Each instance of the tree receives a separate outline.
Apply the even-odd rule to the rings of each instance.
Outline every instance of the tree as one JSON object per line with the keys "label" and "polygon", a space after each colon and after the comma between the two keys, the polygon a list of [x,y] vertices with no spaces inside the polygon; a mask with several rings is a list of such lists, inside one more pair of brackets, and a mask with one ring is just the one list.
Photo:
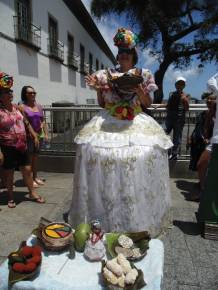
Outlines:
{"label": "tree", "polygon": [[159,63],[159,67],[155,73],[155,79],[159,89],[155,95],[155,102],[161,102],[163,98],[163,79],[169,65],[173,64],[175,68],[184,68],[190,65],[194,58],[197,59],[199,67],[203,67],[204,63],[214,61],[218,64],[218,40],[217,36],[218,28],[218,1],[216,0],[133,0],[92,0],[91,5],[92,14],[99,19],[103,16],[110,16],[111,13],[116,13],[118,16],[124,13],[132,26],[137,28],[141,44],[145,47],[151,48],[151,55],[155,56]]}

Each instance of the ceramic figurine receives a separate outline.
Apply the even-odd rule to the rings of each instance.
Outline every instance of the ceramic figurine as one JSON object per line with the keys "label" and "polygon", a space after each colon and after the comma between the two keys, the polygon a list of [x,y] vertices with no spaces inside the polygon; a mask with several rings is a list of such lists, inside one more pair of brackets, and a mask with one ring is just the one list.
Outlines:
{"label": "ceramic figurine", "polygon": [[97,220],[95,220],[91,222],[91,232],[89,240],[86,243],[84,254],[84,255],[88,260],[93,261],[100,261],[104,256],[106,251],[105,248],[103,241],[103,238],[104,232],[102,231],[100,222]]}

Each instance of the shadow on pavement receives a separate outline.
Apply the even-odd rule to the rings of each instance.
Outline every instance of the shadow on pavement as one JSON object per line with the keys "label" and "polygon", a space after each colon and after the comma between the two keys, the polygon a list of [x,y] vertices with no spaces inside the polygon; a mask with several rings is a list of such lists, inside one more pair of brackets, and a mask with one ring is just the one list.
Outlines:
{"label": "shadow on pavement", "polygon": [[[184,196],[187,201],[193,201],[192,198],[193,195],[199,194],[199,184],[200,183],[191,181],[183,180],[177,180],[175,181],[177,188],[181,190],[181,194]],[[197,199],[196,201],[198,201]]]}
{"label": "shadow on pavement", "polygon": [[184,234],[196,236],[194,235],[201,235],[202,233],[202,225],[196,222],[197,223],[192,222],[188,222],[184,221],[174,220],[173,222],[174,226],[178,227]]}
{"label": "shadow on pavement", "polygon": [[[27,192],[14,191],[13,193],[14,195],[14,202],[15,200],[16,204],[19,204],[24,201],[28,201],[30,200],[26,197],[27,193]],[[7,205],[8,203],[8,196],[7,191],[5,191],[0,193],[0,205]]]}
{"label": "shadow on pavement", "polygon": [[26,186],[23,180],[24,179],[18,179],[20,180],[16,180],[14,183],[15,186],[18,187],[25,187]]}

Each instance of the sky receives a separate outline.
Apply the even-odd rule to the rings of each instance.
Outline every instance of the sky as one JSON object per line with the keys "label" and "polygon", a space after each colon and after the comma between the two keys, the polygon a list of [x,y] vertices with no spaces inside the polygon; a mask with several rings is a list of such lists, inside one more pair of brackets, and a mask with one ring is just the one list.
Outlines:
{"label": "sky", "polygon": [[[170,65],[165,75],[163,84],[164,88],[164,98],[167,99],[169,95],[169,92],[175,89],[174,82],[175,84],[175,80],[178,76],[182,76],[187,79],[185,91],[190,94],[194,98],[201,99],[201,94],[207,90],[206,84],[208,79],[217,72],[218,68],[214,63],[204,65],[204,68],[200,70],[198,68],[198,62],[193,61],[190,67],[183,70],[175,69]],[[110,48],[116,57],[117,52],[117,48],[113,44],[113,38],[117,31],[118,27],[125,27],[131,29],[131,24],[123,17],[118,17],[115,15],[110,15],[110,22],[106,17],[101,20],[97,20],[93,17],[92,17],[102,35]],[[150,69],[154,73],[158,67],[159,64],[155,58],[149,55],[149,48],[145,48],[144,50],[138,48],[139,61],[138,66]],[[81,0],[90,14],[90,6],[91,0]]]}

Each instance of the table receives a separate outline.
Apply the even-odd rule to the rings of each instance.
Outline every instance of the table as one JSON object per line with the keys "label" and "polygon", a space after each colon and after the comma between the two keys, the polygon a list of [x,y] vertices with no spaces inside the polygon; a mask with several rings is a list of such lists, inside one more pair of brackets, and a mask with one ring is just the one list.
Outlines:
{"label": "table", "polygon": [[[101,262],[89,262],[85,260],[82,253],[76,253],[75,259],[71,260],[67,260],[67,256],[68,252],[59,253],[47,251],[43,251],[40,275],[31,281],[21,281],[14,284],[9,290],[101,290],[105,289],[99,282],[100,278],[101,266]],[[135,263],[136,267],[142,270],[144,274],[144,279],[147,284],[143,289],[146,290],[160,290],[163,273],[164,251],[163,243],[157,239],[151,239],[149,243],[149,248],[145,258]],[[0,266],[0,290],[8,290],[8,259]],[[27,242],[28,245],[32,245],[36,244],[37,240],[35,236],[31,235]]]}

